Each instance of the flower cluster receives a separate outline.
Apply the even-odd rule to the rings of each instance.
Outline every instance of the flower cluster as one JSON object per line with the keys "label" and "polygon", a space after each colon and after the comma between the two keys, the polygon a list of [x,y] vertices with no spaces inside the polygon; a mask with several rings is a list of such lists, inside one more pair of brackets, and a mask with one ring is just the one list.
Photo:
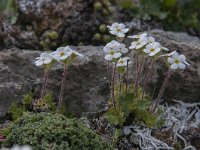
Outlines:
{"label": "flower cluster", "polygon": [[48,71],[50,70],[54,63],[55,64],[57,62],[61,63],[64,67],[63,76],[61,83],[61,88],[58,102],[58,106],[57,110],[60,111],[63,97],[64,89],[64,83],[66,78],[67,72],[67,65],[71,64],[74,60],[78,57],[82,58],[83,56],[83,55],[74,50],[73,50],[68,46],[64,47],[61,47],[57,48],[57,50],[53,52],[49,53],[46,52],[42,53],[41,53],[40,57],[37,57],[36,60],[35,64],[36,66],[40,66],[44,67],[45,71],[44,76],[44,82],[41,93],[41,99],[43,98],[47,84],[48,75]]}
{"label": "flower cluster", "polygon": [[132,36],[128,36],[130,37],[128,38],[137,39],[132,42],[130,47],[128,48],[131,49],[140,50],[146,54],[147,54],[151,57],[156,55],[160,53],[162,51],[160,50],[168,51],[168,49],[164,47],[162,47],[160,43],[155,41],[155,38],[151,36],[148,36],[147,33],[143,33],[141,34]]}
{"label": "flower cluster", "polygon": [[[133,92],[134,98],[141,98],[137,96],[141,96],[142,101],[145,96],[145,90],[149,79],[152,73],[155,68],[154,66],[158,58],[163,58],[163,56],[167,56],[166,62],[169,66],[169,70],[161,88],[159,92],[156,100],[156,104],[152,108],[152,112],[154,112],[159,103],[165,89],[168,81],[173,70],[184,69],[190,64],[186,61],[186,57],[182,54],[180,54],[176,51],[166,54],[169,50],[161,45],[160,43],[156,41],[154,37],[145,33],[143,33],[131,36],[128,36],[132,41],[128,49],[123,42],[125,38],[125,34],[130,30],[122,23],[115,23],[106,27],[108,27],[109,31],[112,35],[116,36],[116,40],[114,40],[106,44],[103,50],[105,53],[105,60],[113,64],[113,69],[111,85],[112,103],[116,112],[117,112],[117,104],[115,101],[115,95],[120,95],[115,93],[115,83],[119,84],[119,90],[121,95],[123,83],[122,79],[126,78],[125,82],[126,81],[128,81],[128,71],[130,62],[134,62],[130,58],[126,56],[129,50],[134,51],[135,57],[136,77],[132,77],[135,79],[134,83]],[[141,72],[143,65],[144,67],[145,59],[150,62],[151,66],[144,78],[142,90],[141,94],[137,92],[140,90],[139,84],[140,78],[143,74]],[[119,77],[119,83],[115,81],[115,76],[116,78],[117,72]],[[129,87],[126,82],[126,94]]]}
{"label": "flower cluster", "polygon": [[[156,41],[154,37],[150,36],[146,33],[141,33],[141,34],[130,36],[127,37],[134,40],[130,44],[129,49],[131,50],[135,50],[137,54],[147,55],[151,58],[154,57],[159,58],[157,57],[163,56],[167,56],[169,57],[167,61],[169,64],[171,69],[185,69],[187,64],[188,65],[190,64],[186,62],[186,57],[182,54],[180,55],[175,51],[171,53],[162,55],[163,52],[166,52],[170,50],[162,46],[161,45],[160,43]],[[127,62],[128,60],[130,64],[130,58],[127,59],[127,57],[125,58],[121,57],[125,54],[128,53],[128,48],[127,50],[126,45],[115,40],[112,41],[108,43],[107,43],[103,50],[106,53],[105,58],[108,62],[109,61],[117,62],[117,66],[125,66],[128,64]],[[107,26],[109,30],[109,32],[117,37],[125,37],[125,33],[126,33],[130,30],[122,23],[114,23],[111,25]],[[122,63],[123,61],[126,61],[122,64]]]}
{"label": "flower cluster", "polygon": [[55,61],[55,60],[60,63],[67,63],[66,59],[67,60],[71,60],[74,59],[78,56],[79,57],[83,57],[83,55],[74,50],[73,50],[68,46],[64,47],[61,47],[57,48],[57,50],[53,52],[50,53],[46,52],[41,53],[40,57],[37,57],[36,59],[37,61],[35,63],[36,66],[42,66],[47,67],[45,66],[49,65]]}

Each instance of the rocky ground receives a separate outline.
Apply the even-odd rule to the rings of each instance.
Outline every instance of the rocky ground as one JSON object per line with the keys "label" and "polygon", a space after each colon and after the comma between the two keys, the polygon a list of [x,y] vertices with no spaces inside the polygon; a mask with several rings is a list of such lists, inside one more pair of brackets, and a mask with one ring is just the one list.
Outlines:
{"label": "rocky ground", "polygon": [[[43,70],[35,67],[34,62],[36,57],[44,50],[53,50],[62,45],[102,45],[111,38],[105,32],[100,31],[99,26],[113,22],[113,20],[120,20],[125,19],[124,14],[119,11],[117,7],[112,7],[108,1],[100,1],[103,9],[99,9],[99,5],[93,5],[97,4],[98,0],[89,0],[85,1],[73,0],[35,0],[31,1],[21,0],[17,0],[17,4],[19,11],[17,16],[17,20],[13,25],[1,15],[0,22],[0,124],[5,123],[1,128],[8,123],[9,116],[5,114],[12,102],[16,102],[21,100],[24,94],[30,91],[38,96],[43,82]],[[108,99],[110,95],[109,86],[110,72],[107,72],[107,65],[103,58],[102,46],[74,46],[73,48],[85,56],[82,60],[78,60],[75,64],[69,66],[68,71],[64,101],[68,111],[78,116],[94,116],[100,111],[106,107]],[[153,35],[163,46],[167,47],[170,51],[177,50],[182,53],[187,57],[189,63],[191,64],[189,68],[181,72],[175,72],[171,77],[163,99],[170,101],[174,99],[186,102],[200,102],[200,38],[181,32],[169,32],[161,30],[153,30],[151,28],[162,29],[161,25],[154,23],[147,23],[134,19],[126,24],[131,29],[130,33],[135,33],[141,31],[147,30],[148,33]],[[167,67],[161,59],[157,64],[154,76],[149,83],[147,91],[155,94],[150,96],[156,97],[162,82],[164,80]],[[59,91],[62,71],[62,66],[56,65],[50,73],[49,79],[48,88],[53,94],[56,100]],[[189,140],[194,143],[198,143],[199,139],[199,129],[191,130],[184,135],[192,134]],[[164,133],[158,132],[156,136],[160,136],[160,139],[165,139]],[[101,40],[94,39],[95,33],[100,33]],[[144,74],[149,65],[147,61],[143,72]],[[128,55],[133,58],[133,51]],[[198,144],[194,145],[200,149]],[[135,73],[133,69],[131,73]],[[130,44],[130,41],[125,41]]]}

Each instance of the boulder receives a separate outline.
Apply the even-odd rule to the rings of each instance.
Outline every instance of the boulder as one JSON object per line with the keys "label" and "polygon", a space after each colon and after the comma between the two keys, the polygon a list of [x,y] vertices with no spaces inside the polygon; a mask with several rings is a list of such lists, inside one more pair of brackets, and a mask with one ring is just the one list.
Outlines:
{"label": "boulder", "polygon": [[[72,47],[85,56],[83,59],[79,59],[72,65],[68,66],[68,73],[65,88],[64,100],[68,111],[77,115],[79,115],[83,112],[96,112],[102,110],[106,105],[107,100],[109,97],[109,83],[108,79],[111,75],[108,75],[106,63],[104,60],[104,54],[102,50],[103,47],[87,46],[83,46],[79,47]],[[0,52],[0,111],[6,111],[9,105],[13,102],[21,100],[23,95],[24,94],[30,91],[34,92],[36,96],[40,93],[43,80],[43,70],[34,65],[35,57],[40,55],[41,51],[37,51],[13,49],[6,49]],[[190,102],[199,101],[200,97],[200,64],[200,40],[197,38],[184,33],[177,33],[154,30],[149,32],[151,34],[155,36],[156,40],[160,41],[162,45],[167,47],[171,50],[178,50],[184,54],[185,54],[190,65],[187,70],[173,72],[165,92],[165,99],[175,99]],[[168,68],[162,59],[155,64],[157,69],[148,86],[148,91],[152,93],[153,89],[155,88],[155,98],[166,74]],[[48,90],[53,92],[56,101],[59,93],[63,69],[61,65],[55,65],[49,75]],[[146,70],[144,70],[142,77]]]}
{"label": "boulder", "polygon": [[[67,109],[70,113],[74,113],[79,116],[81,112],[95,112],[104,108],[107,100],[109,96],[109,83],[107,79],[106,64],[103,59],[102,47],[96,47],[90,46],[84,47],[76,47],[77,50],[85,56],[83,59],[78,60],[72,65],[68,67],[67,79],[65,84],[64,99]],[[41,94],[40,93],[43,80],[43,70],[39,68],[34,65],[35,58],[39,56],[41,52],[39,51],[34,51],[14,49],[8,49],[1,52],[0,53],[0,111],[6,111],[11,103],[21,100],[24,94],[30,91],[34,92],[36,96]],[[52,70],[49,74],[48,89],[51,93],[52,91],[56,101],[58,98],[63,69],[63,66],[57,64]]]}
{"label": "boulder", "polygon": [[[177,33],[173,32],[167,32],[160,30],[151,30],[153,31],[148,32],[153,35],[156,39],[158,41],[165,47],[169,48],[170,51],[176,50],[180,53],[184,54],[186,56],[187,60],[190,64],[190,66],[186,69],[182,71],[174,71],[171,76],[165,93],[165,98],[170,100],[174,99],[183,101],[188,102],[200,102],[200,39],[196,37],[192,36],[190,36],[186,33],[181,32]],[[167,72],[167,68],[165,64],[161,62],[158,62],[155,82],[153,84],[157,87],[156,89],[156,93],[157,93],[162,83]]]}

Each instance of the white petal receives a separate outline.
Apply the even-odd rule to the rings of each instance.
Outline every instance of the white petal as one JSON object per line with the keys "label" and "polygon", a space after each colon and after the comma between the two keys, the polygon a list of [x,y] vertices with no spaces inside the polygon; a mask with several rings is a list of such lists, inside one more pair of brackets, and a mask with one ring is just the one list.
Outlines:
{"label": "white petal", "polygon": [[139,49],[143,47],[145,45],[139,44],[141,45],[137,45],[136,48],[137,49]]}
{"label": "white petal", "polygon": [[60,60],[64,60],[68,58],[68,56],[66,55],[64,55],[60,57]]}
{"label": "white petal", "polygon": [[151,43],[149,44],[147,44],[146,47],[148,49],[152,49],[153,48],[153,44]]}
{"label": "white petal", "polygon": [[172,58],[176,59],[180,56],[179,55],[176,51],[174,53],[173,51]]}
{"label": "white petal", "polygon": [[49,59],[45,59],[44,62],[44,64],[48,64],[53,60]]}
{"label": "white petal", "polygon": [[185,64],[189,66],[190,64],[188,62],[184,61]]}
{"label": "white petal", "polygon": [[154,52],[157,53],[161,51],[161,48],[156,48]]}
{"label": "white petal", "polygon": [[180,62],[184,62],[186,59],[187,58],[183,55],[179,55],[178,59]]}
{"label": "white petal", "polygon": [[124,29],[126,26],[122,23],[120,23],[119,26],[120,29]]}
{"label": "white petal", "polygon": [[130,30],[127,28],[123,29],[122,30],[123,33],[126,33]]}
{"label": "white petal", "polygon": [[118,32],[114,30],[111,30],[110,33],[114,35],[118,35]]}
{"label": "white petal", "polygon": [[115,53],[114,53],[113,57],[116,58],[118,58],[122,56],[123,55],[119,52]]}
{"label": "white petal", "polygon": [[114,23],[113,22],[112,27],[115,28],[119,27],[119,23]]}
{"label": "white petal", "polygon": [[121,50],[122,53],[127,53],[128,51],[128,49],[126,48],[122,49]]}
{"label": "white petal", "polygon": [[153,56],[157,53],[154,52],[152,52],[148,54],[150,55],[148,56]]}
{"label": "white petal", "polygon": [[106,56],[105,54],[105,59],[109,61],[110,61],[114,58],[113,57],[111,54],[107,54]]}
{"label": "white petal", "polygon": [[124,37],[126,35],[124,33],[120,32],[116,35],[119,37]]}
{"label": "white petal", "polygon": [[151,35],[148,39],[150,43],[151,41],[151,43],[154,42],[155,42],[155,40]]}
{"label": "white petal", "polygon": [[174,63],[174,64],[171,65],[171,69],[175,69],[173,70],[178,69],[178,65]]}
{"label": "white petal", "polygon": [[185,69],[186,68],[185,64],[181,63],[178,64],[178,65],[180,69]]}
{"label": "white petal", "polygon": [[150,49],[147,48],[143,50],[145,53],[150,53]]}
{"label": "white petal", "polygon": [[175,63],[174,62],[174,58],[173,60],[171,57],[168,57],[167,61],[171,64]]}
{"label": "white petal", "polygon": [[36,66],[40,66],[43,65],[43,61],[39,60],[38,59],[35,63]]}
{"label": "white petal", "polygon": [[165,51],[169,51],[169,49],[165,47],[161,47],[161,49]]}
{"label": "white petal", "polygon": [[128,38],[139,38],[139,36],[138,35],[134,35],[132,36],[128,36]]}

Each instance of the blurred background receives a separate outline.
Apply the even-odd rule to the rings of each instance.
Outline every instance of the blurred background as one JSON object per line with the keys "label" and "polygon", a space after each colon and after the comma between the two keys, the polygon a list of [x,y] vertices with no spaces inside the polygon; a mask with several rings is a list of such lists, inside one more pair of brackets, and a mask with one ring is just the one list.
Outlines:
{"label": "blurred background", "polygon": [[186,32],[191,35],[200,36],[200,0],[0,0],[0,49],[15,47],[22,49],[30,49],[37,50],[35,49],[52,50],[63,45],[102,45],[112,40],[112,38],[107,31],[106,25],[116,22],[123,22],[131,28],[131,33],[136,33],[142,31],[154,29],[158,29],[175,32],[180,31]]}

